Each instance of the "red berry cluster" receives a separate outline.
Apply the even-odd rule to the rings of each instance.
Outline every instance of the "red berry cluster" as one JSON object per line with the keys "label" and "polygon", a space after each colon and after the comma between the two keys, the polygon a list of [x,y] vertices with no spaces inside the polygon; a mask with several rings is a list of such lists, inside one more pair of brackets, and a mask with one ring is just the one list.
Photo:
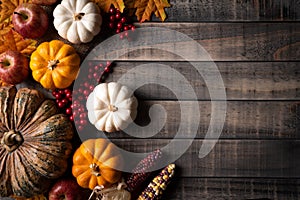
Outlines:
{"label": "red berry cluster", "polygon": [[88,119],[87,118],[86,101],[91,92],[93,91],[95,86],[99,83],[103,82],[106,76],[112,71],[111,68],[112,66],[110,62],[96,64],[92,62],[88,62],[87,76],[80,83],[78,87],[73,92],[74,99],[73,100],[73,104],[72,104],[74,120],[76,124],[79,131],[82,131],[87,124]]}
{"label": "red berry cluster", "polygon": [[68,115],[70,120],[73,121],[72,108],[73,108],[72,103],[72,93],[71,89],[56,89],[52,91],[52,95],[55,97],[57,106],[67,115]]}
{"label": "red berry cluster", "polygon": [[[117,33],[117,34],[123,32],[123,31],[127,31],[131,30],[133,31],[135,30],[135,26],[131,23],[130,23],[128,18],[122,14],[119,10],[113,7],[111,7],[109,11],[109,27]],[[126,37],[128,37],[128,32],[124,32],[126,33],[120,35],[121,39],[125,36]]]}

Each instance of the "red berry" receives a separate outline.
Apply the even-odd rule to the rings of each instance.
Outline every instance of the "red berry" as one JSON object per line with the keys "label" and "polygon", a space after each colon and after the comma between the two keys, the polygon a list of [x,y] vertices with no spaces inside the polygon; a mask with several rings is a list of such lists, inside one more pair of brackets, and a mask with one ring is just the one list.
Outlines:
{"label": "red berry", "polygon": [[109,11],[110,14],[114,14],[116,10],[114,9],[116,8],[110,8]]}
{"label": "red berry", "polygon": [[130,28],[126,25],[127,26],[124,26],[123,30],[126,31],[130,30],[128,29]]}
{"label": "red berry", "polygon": [[89,88],[91,92],[92,91],[94,90],[94,86],[92,85],[91,84]]}
{"label": "red berry", "polygon": [[61,101],[65,106],[68,102],[68,100],[66,99],[62,99]]}
{"label": "red berry", "polygon": [[124,17],[121,18],[121,23],[125,24],[124,23],[126,22],[126,18]]}
{"label": "red berry", "polygon": [[62,95],[60,93],[56,93],[55,96],[56,99],[61,99]]}
{"label": "red berry", "polygon": [[93,75],[94,78],[97,78],[98,76],[97,72],[96,74],[95,72]]}
{"label": "red berry", "polygon": [[86,117],[86,113],[82,113],[79,115],[80,119],[84,119]]}
{"label": "red berry", "polygon": [[72,93],[70,92],[68,93],[66,93],[65,97],[68,98],[68,99],[72,97]]}
{"label": "red berry", "polygon": [[109,67],[105,67],[105,72],[108,73],[110,72],[110,68]]}
{"label": "red berry", "polygon": [[116,30],[116,34],[120,33],[121,31],[122,30],[118,29]]}
{"label": "red berry", "polygon": [[63,108],[64,106],[65,105],[61,102],[58,102],[58,106],[59,108]]}
{"label": "red berry", "polygon": [[54,96],[54,98],[57,92],[54,90],[53,89],[52,94]]}
{"label": "red berry", "polygon": [[88,72],[91,73],[95,72],[94,71],[93,68],[89,68]]}
{"label": "red berry", "polygon": [[72,113],[72,109],[71,108],[67,108],[66,110],[66,114],[69,115],[73,114]]}
{"label": "red berry", "polygon": [[131,29],[131,31],[134,31],[136,29],[135,26],[132,26]]}
{"label": "red berry", "polygon": [[82,131],[83,130],[83,126],[79,125],[78,128],[79,131]]}
{"label": "red berry", "polygon": [[71,116],[69,116],[70,121],[74,121],[74,118],[72,114]]}
{"label": "red berry", "polygon": [[113,15],[110,16],[110,21],[113,22],[115,21],[115,16]]}
{"label": "red berry", "polygon": [[115,25],[114,23],[110,22],[109,24],[109,28],[114,29]]}
{"label": "red berry", "polygon": [[124,26],[123,25],[120,21],[117,25],[117,28],[120,29]]}
{"label": "red berry", "polygon": [[63,90],[59,90],[58,91],[60,94],[64,94],[64,91]]}
{"label": "red berry", "polygon": [[81,88],[78,89],[79,94],[81,94],[83,91],[83,89]]}
{"label": "red berry", "polygon": [[87,82],[85,82],[84,85],[84,87],[88,88],[89,87],[89,83]]}
{"label": "red berry", "polygon": [[121,14],[118,10],[115,16],[116,19],[120,19],[121,18]]}
{"label": "red berry", "polygon": [[97,71],[101,68],[97,65],[95,65],[94,68],[95,71]]}
{"label": "red berry", "polygon": [[111,62],[110,61],[106,61],[106,66],[112,65],[111,64]]}
{"label": "red berry", "polygon": [[88,90],[84,90],[83,94],[86,96],[88,96],[90,92]]}

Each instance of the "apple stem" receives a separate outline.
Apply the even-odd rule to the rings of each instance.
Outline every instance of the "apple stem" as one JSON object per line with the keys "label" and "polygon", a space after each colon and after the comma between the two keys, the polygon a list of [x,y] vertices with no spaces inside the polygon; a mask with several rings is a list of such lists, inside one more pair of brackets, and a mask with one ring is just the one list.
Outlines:
{"label": "apple stem", "polygon": [[23,19],[27,20],[28,18],[28,16],[24,14],[17,12],[13,12],[13,13],[21,16],[22,18],[23,16]]}
{"label": "apple stem", "polygon": [[0,64],[4,65],[6,67],[10,65],[11,64],[7,61],[4,61],[0,62]]}

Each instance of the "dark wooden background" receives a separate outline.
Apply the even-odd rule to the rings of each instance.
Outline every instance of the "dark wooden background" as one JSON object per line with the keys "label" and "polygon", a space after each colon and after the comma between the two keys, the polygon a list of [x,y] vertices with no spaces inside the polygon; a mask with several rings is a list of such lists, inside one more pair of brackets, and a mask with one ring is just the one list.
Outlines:
{"label": "dark wooden background", "polygon": [[[198,153],[210,121],[211,104],[205,83],[201,77],[192,68],[188,63],[168,53],[155,50],[139,50],[125,56],[117,63],[113,73],[107,81],[117,81],[120,76],[136,66],[146,63],[160,63],[168,65],[177,70],[186,77],[196,91],[201,114],[200,124],[197,135],[188,151],[175,162],[178,168],[176,176],[165,194],[164,199],[260,199],[300,199],[300,104],[300,65],[299,61],[300,53],[300,0],[171,0],[172,8],[166,10],[168,17],[164,24],[153,18],[151,22],[141,24],[135,23],[139,27],[164,27],[184,33],[202,45],[212,57],[220,71],[224,82],[227,94],[227,114],[225,124],[220,138],[212,152],[203,159],[198,159]],[[121,133],[109,135],[116,144],[128,150],[138,152],[147,152],[165,145],[172,139],[178,127],[180,116],[178,101],[168,89],[152,84],[138,89],[136,94],[141,104],[147,107],[153,104],[160,104],[165,107],[168,114],[165,126],[158,134],[148,139],[137,139]],[[193,124],[193,119],[185,119],[187,124]],[[147,112],[147,109],[140,107],[139,112]]]}

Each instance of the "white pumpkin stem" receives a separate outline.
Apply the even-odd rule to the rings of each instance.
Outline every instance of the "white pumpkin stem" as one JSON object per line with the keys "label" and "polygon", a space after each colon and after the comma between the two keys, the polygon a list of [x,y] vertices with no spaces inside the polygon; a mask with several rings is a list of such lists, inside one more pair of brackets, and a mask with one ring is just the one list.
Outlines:
{"label": "white pumpkin stem", "polygon": [[84,13],[75,13],[73,17],[75,21],[78,21],[82,19],[82,17],[86,14]]}
{"label": "white pumpkin stem", "polygon": [[59,62],[59,60],[49,60],[48,63],[47,67],[49,70],[53,70],[57,65]]}
{"label": "white pumpkin stem", "polygon": [[119,109],[117,107],[113,105],[109,105],[108,107],[109,111],[114,112],[115,112]]}

